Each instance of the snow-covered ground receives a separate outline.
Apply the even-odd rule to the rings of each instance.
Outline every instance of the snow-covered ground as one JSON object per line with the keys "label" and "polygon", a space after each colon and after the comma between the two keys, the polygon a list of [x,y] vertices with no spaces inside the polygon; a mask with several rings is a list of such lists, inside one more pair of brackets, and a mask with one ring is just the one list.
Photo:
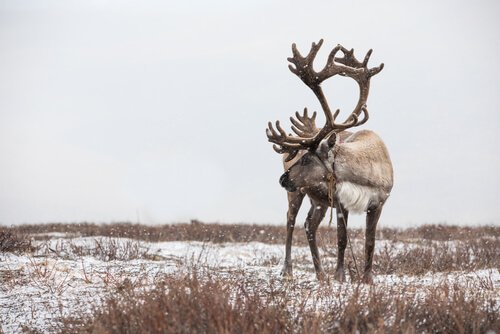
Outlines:
{"label": "snow-covered ground", "polygon": [[[89,313],[109,295],[120,289],[131,287],[147,289],[167,275],[185,274],[194,267],[210,270],[221,277],[233,275],[237,271],[244,277],[250,277],[255,281],[281,280],[280,272],[284,255],[284,246],[259,243],[234,243],[218,244],[195,242],[165,242],[151,243],[121,238],[88,237],[82,238],[65,238],[64,234],[57,234],[47,241],[40,241],[37,253],[28,255],[0,254],[0,315],[1,331],[5,333],[18,333],[26,326],[48,332],[57,327],[57,318],[70,315]],[[458,284],[466,289],[477,289],[482,283],[492,287],[491,291],[500,305],[500,275],[498,268],[474,271],[428,274],[421,276],[377,275],[374,282],[378,286],[386,286],[392,290],[396,287],[417,293],[442,282]],[[319,288],[320,284],[316,281],[308,247],[293,247],[294,281],[309,292]],[[355,284],[330,282],[325,288],[345,292]],[[393,242],[386,240],[379,240],[376,245],[379,250]],[[335,262],[325,254],[323,259],[326,264]],[[392,250],[396,252],[400,245],[392,244]]]}

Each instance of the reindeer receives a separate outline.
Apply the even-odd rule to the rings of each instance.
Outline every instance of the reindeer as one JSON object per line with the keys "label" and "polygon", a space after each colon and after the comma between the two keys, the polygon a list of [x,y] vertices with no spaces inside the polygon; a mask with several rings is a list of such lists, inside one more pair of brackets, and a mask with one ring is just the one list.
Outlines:
{"label": "reindeer", "polygon": [[[369,50],[362,62],[357,60],[353,51],[338,45],[330,52],[326,65],[321,71],[316,72],[313,67],[314,60],[323,42],[321,39],[317,44],[313,42],[309,54],[304,58],[298,51],[294,43],[292,47],[293,57],[289,58],[289,69],[303,81],[313,92],[320,102],[326,120],[323,128],[312,131],[304,131],[308,124],[303,121],[299,124],[293,121],[295,136],[287,135],[277,120],[275,126],[269,121],[266,133],[276,152],[285,155],[286,172],[280,177],[279,183],[291,194],[300,193],[302,195],[289,195],[289,205],[286,252],[283,274],[291,275],[292,271],[290,254],[293,229],[292,220],[306,193],[310,199],[312,204],[305,223],[306,233],[317,278],[322,281],[326,276],[322,267],[316,242],[316,231],[329,207],[335,207],[337,212],[337,228],[338,258],[334,278],[341,282],[345,281],[344,262],[344,255],[347,244],[347,222],[349,213],[366,213],[365,252],[365,264],[363,282],[373,283],[372,267],[376,228],[384,204],[388,198],[393,185],[393,168],[387,149],[381,138],[372,131],[362,130],[348,135],[342,143],[342,131],[365,124],[369,117],[366,103],[368,96],[371,77],[379,73],[383,68],[383,64],[373,68],[368,68],[368,62],[373,50]],[[335,75],[350,77],[358,83],[360,91],[358,101],[355,108],[343,123],[336,123],[340,110],[332,113],[321,87],[323,81]],[[302,119],[307,119],[306,108]],[[340,50],[342,57],[335,57]]]}

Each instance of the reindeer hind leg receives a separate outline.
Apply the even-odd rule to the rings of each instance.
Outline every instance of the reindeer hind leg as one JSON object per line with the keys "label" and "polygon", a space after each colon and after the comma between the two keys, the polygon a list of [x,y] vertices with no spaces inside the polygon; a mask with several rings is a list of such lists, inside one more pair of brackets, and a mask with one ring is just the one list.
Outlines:
{"label": "reindeer hind leg", "polygon": [[337,200],[337,235],[338,253],[337,260],[337,264],[334,279],[340,282],[345,282],[344,260],[345,251],[347,244],[347,231],[348,211],[339,203],[341,202]]}
{"label": "reindeer hind leg", "polygon": [[373,256],[375,244],[375,235],[377,224],[381,214],[383,205],[378,206],[373,208],[368,209],[366,219],[365,244],[365,266],[363,280],[364,283],[372,284],[373,282],[372,266],[373,260]]}

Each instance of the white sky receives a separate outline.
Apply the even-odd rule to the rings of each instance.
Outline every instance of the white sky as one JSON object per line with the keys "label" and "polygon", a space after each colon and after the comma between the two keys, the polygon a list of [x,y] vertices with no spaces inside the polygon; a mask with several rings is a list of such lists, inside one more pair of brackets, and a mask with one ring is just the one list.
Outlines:
{"label": "white sky", "polygon": [[[318,60],[324,60],[329,50],[338,43],[355,50],[361,59],[369,48],[373,48],[372,67],[384,61],[386,68],[373,79],[368,104],[371,117],[365,128],[370,128],[383,137],[391,153],[395,170],[395,186],[381,219],[381,226],[410,226],[423,223],[500,224],[500,142],[497,132],[500,122],[498,99],[500,91],[500,1],[246,1],[127,1],[13,0],[0,3],[0,223],[139,221],[143,223],[161,223],[185,221],[194,218],[204,221],[264,223],[285,223],[286,193],[277,183],[282,170],[281,157],[273,151],[264,131],[268,120],[287,120],[292,113],[306,106],[319,111],[319,104],[310,90],[286,68],[292,42],[296,42],[300,50],[307,52],[311,42],[326,39]],[[346,78],[332,79],[324,84],[332,108],[348,113],[357,99],[357,85]],[[354,223],[360,225],[364,218],[357,218]]]}

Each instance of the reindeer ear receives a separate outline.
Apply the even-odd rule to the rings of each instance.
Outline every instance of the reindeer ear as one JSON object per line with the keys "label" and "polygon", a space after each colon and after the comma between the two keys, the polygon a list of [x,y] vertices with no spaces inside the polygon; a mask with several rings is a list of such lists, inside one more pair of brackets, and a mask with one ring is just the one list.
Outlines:
{"label": "reindeer ear", "polygon": [[335,132],[331,132],[328,138],[327,139],[328,146],[330,149],[334,147],[335,143],[336,143],[337,137]]}
{"label": "reindeer ear", "polygon": [[334,146],[336,142],[336,133],[332,131],[332,132],[325,137],[320,143],[318,148],[316,151],[317,154],[324,159],[328,158],[329,153]]}

